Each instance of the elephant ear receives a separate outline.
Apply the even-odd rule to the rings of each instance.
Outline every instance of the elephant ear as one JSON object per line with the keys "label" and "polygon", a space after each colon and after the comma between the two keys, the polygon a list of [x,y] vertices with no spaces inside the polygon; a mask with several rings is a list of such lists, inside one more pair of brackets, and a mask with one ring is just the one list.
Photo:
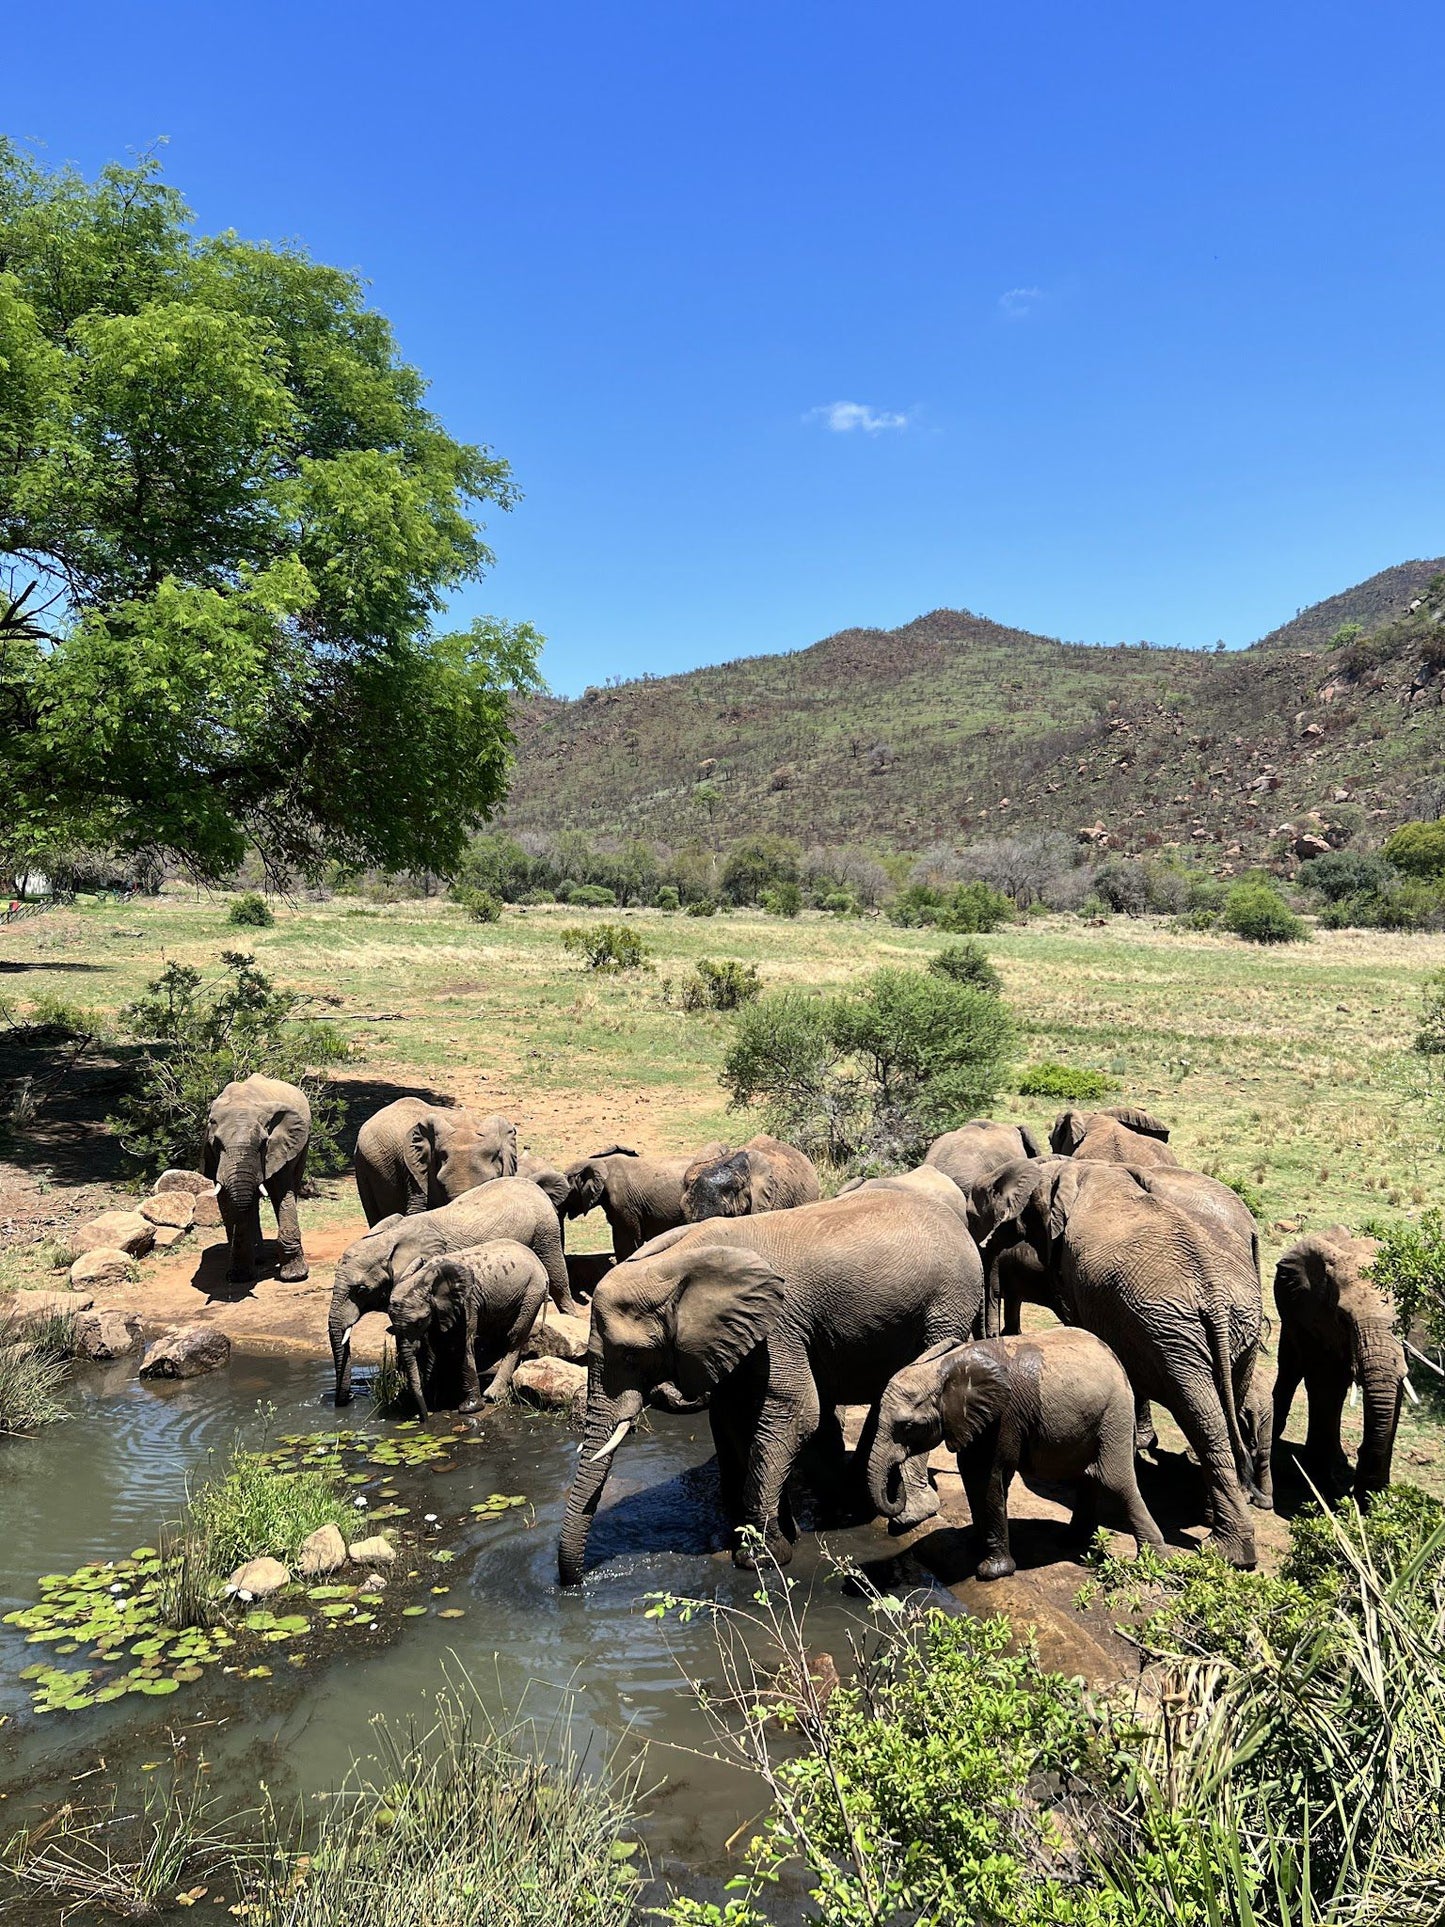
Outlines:
{"label": "elephant ear", "polygon": [[1278,1307],[1282,1289],[1285,1297],[1308,1297],[1331,1309],[1338,1306],[1339,1288],[1336,1268],[1339,1251],[1323,1234],[1313,1234],[1300,1240],[1283,1254],[1276,1265],[1275,1292]]}
{"label": "elephant ear", "polygon": [[267,1181],[276,1178],[285,1167],[296,1159],[305,1147],[309,1136],[309,1121],[289,1105],[277,1109],[272,1115],[268,1127],[263,1166],[264,1176]]}
{"label": "elephant ear", "polygon": [[433,1172],[439,1122],[435,1113],[427,1112],[414,1123],[402,1143],[402,1157],[409,1191],[427,1205],[431,1202]]}
{"label": "elephant ear", "polygon": [[977,1184],[969,1194],[968,1215],[970,1231],[979,1242],[983,1242],[1002,1226],[1023,1220],[1042,1182],[1042,1175],[1038,1162],[1033,1160],[1016,1160],[999,1168]]}
{"label": "elephant ear", "polygon": [[516,1174],[518,1165],[518,1137],[516,1124],[508,1120],[498,1120],[503,1126],[501,1150],[502,1175],[509,1177]]}
{"label": "elephant ear", "polygon": [[606,1189],[607,1175],[605,1168],[597,1158],[588,1158],[568,1167],[565,1173],[569,1188],[566,1212],[569,1217],[579,1217],[593,1210],[602,1199]]}
{"label": "elephant ear", "polygon": [[1018,1126],[1018,1132],[1025,1156],[1034,1159],[1042,1157],[1044,1153],[1031,1131],[1026,1126]]}
{"label": "elephant ear", "polygon": [[1135,1134],[1149,1137],[1168,1143],[1171,1128],[1143,1108],[1129,1106],[1107,1107],[1102,1114],[1112,1118],[1125,1128]]}
{"label": "elephant ear", "polygon": [[1010,1365],[1006,1354],[993,1345],[983,1343],[968,1346],[955,1364],[945,1372],[940,1397],[940,1411],[946,1442],[954,1452],[964,1451],[1003,1416],[1010,1399]]}
{"label": "elephant ear", "polygon": [[201,1169],[204,1175],[213,1181],[217,1178],[221,1153],[221,1145],[213,1130],[213,1120],[208,1116],[203,1140]]}
{"label": "elephant ear", "polygon": [[1073,1156],[1083,1139],[1086,1128],[1085,1115],[1075,1110],[1070,1110],[1061,1114],[1051,1130],[1049,1142],[1051,1152],[1058,1156]]}
{"label": "elephant ear", "polygon": [[559,1214],[564,1211],[572,1195],[572,1186],[565,1174],[550,1167],[536,1169],[527,1173],[528,1178],[542,1190]]}
{"label": "elephant ear", "polygon": [[635,1148],[621,1144],[613,1144],[589,1155],[588,1162],[614,1156],[622,1156],[636,1159],[642,1155]]}
{"label": "elephant ear", "polygon": [[770,1334],[785,1297],[784,1279],[757,1254],[731,1245],[702,1245],[687,1249],[672,1315],[678,1386],[688,1398],[704,1396]]}
{"label": "elephant ear", "polygon": [[[1062,1237],[1067,1229],[1068,1216],[1076,1203],[1080,1186],[1089,1179],[1089,1173],[1071,1161],[1059,1168],[1048,1182],[1047,1195],[1047,1209],[1042,1214],[1043,1228],[1050,1243]],[[1042,1205],[1045,1199],[1041,1198],[1037,1201]]]}

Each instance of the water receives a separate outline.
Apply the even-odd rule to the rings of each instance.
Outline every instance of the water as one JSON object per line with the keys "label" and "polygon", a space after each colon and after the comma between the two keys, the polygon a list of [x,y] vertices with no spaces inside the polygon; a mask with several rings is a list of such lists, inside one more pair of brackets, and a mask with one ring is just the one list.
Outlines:
{"label": "water", "polygon": [[[711,1740],[687,1681],[718,1677],[716,1646],[706,1620],[664,1625],[644,1615],[649,1592],[748,1602],[757,1584],[723,1555],[705,1417],[653,1416],[653,1428],[622,1448],[589,1544],[589,1577],[579,1593],[555,1585],[555,1545],[578,1440],[559,1420],[513,1408],[484,1417],[451,1471],[405,1475],[414,1520],[435,1510],[456,1563],[434,1569],[464,1619],[406,1618],[379,1635],[338,1638],[300,1670],[278,1663],[271,1679],[244,1682],[214,1669],[161,1704],[129,1697],[79,1713],[34,1715],[20,1669],[49,1654],[14,1627],[0,1627],[0,1788],[9,1827],[71,1792],[71,1783],[103,1759],[110,1778],[149,1760],[206,1756],[228,1805],[253,1807],[262,1780],[275,1796],[308,1798],[339,1784],[354,1760],[371,1752],[373,1717],[423,1716],[446,1677],[465,1669],[490,1711],[551,1718],[563,1704],[571,1710],[573,1743],[599,1760],[617,1747],[646,1749],[645,1779],[656,1788],[640,1833],[657,1874],[686,1873],[692,1891],[735,1869],[725,1843],[765,1802],[763,1788],[735,1769],[698,1757]],[[0,1453],[0,1612],[35,1602],[37,1577],[152,1545],[193,1484],[239,1439],[373,1424],[363,1400],[338,1416],[328,1400],[329,1364],[291,1359],[237,1358],[228,1371],[157,1391],[138,1382],[131,1362],[79,1375],[69,1420]],[[825,1568],[817,1541],[805,1535],[790,1573],[810,1592],[809,1643],[843,1659],[863,1613]],[[457,1519],[491,1492],[524,1493],[532,1503],[486,1523]],[[864,1561],[886,1552],[886,1543],[868,1528],[829,1537],[831,1549]]]}

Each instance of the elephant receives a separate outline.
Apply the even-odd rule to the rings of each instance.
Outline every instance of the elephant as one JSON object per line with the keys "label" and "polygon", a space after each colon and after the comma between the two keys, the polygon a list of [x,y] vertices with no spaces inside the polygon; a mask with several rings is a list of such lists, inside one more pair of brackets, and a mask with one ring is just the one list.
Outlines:
{"label": "elephant", "polygon": [[945,1443],[955,1453],[982,1552],[976,1571],[980,1581],[1009,1576],[1017,1569],[1009,1545],[1007,1496],[1015,1471],[1076,1483],[1072,1533],[1085,1545],[1093,1538],[1101,1490],[1116,1499],[1137,1545],[1164,1552],[1164,1541],[1139,1492],[1133,1461],[1134,1399],[1123,1368],[1109,1347],[1087,1331],[1065,1328],[1023,1337],[940,1345],[897,1374],[884,1392],[868,1472],[870,1494],[880,1514],[896,1518],[904,1501],[903,1472],[909,1458]]}
{"label": "elephant", "polygon": [[1119,1106],[1088,1113],[1070,1109],[1059,1116],[1050,1132],[1050,1148],[1053,1155],[1119,1163],[1136,1166],[1173,1165],[1178,1161],[1168,1149],[1169,1127],[1139,1107]]}
{"label": "elephant", "polygon": [[[421,1367],[423,1356],[435,1367],[444,1366],[446,1340],[459,1355],[462,1385],[461,1412],[472,1413],[486,1400],[494,1403],[506,1393],[526,1342],[547,1300],[549,1281],[546,1268],[533,1250],[513,1240],[500,1239],[450,1252],[413,1267],[392,1291],[389,1314],[399,1362],[420,1419],[429,1417]],[[486,1394],[481,1391],[480,1368],[493,1367]]]}
{"label": "elephant", "polygon": [[452,1203],[414,1214],[396,1214],[381,1221],[346,1249],[336,1267],[328,1326],[336,1378],[336,1404],[343,1405],[351,1399],[351,1329],[365,1313],[388,1310],[395,1287],[416,1267],[437,1256],[501,1239],[512,1239],[534,1251],[546,1270],[549,1291],[559,1310],[578,1316],[580,1309],[571,1298],[556,1211],[543,1192],[531,1182],[513,1176],[474,1188]]}
{"label": "elephant", "polygon": [[358,1192],[369,1226],[397,1213],[413,1214],[451,1202],[479,1184],[517,1173],[516,1127],[502,1116],[479,1118],[463,1107],[437,1107],[414,1097],[402,1097],[373,1114],[361,1128],[356,1144],[355,1173]]}
{"label": "elephant", "polygon": [[868,1179],[855,1178],[841,1186],[837,1195],[846,1196],[859,1191],[894,1191],[930,1199],[967,1224],[967,1201],[954,1181],[937,1168],[925,1164],[906,1171]]}
{"label": "elephant", "polygon": [[[1274,1295],[1281,1325],[1273,1405],[1274,1431],[1282,1437],[1296,1391],[1303,1380],[1308,1398],[1308,1428],[1303,1460],[1317,1485],[1328,1493],[1351,1486],[1358,1502],[1387,1487],[1407,1374],[1404,1348],[1395,1331],[1391,1300],[1365,1273],[1378,1247],[1374,1240],[1354,1236],[1341,1225],[1301,1238],[1282,1255],[1275,1270]],[[1346,1393],[1353,1383],[1363,1388],[1364,1435],[1353,1475],[1341,1447],[1341,1416]]]}
{"label": "elephant", "polygon": [[[976,1119],[935,1139],[923,1162],[947,1175],[965,1196],[990,1173],[1008,1162],[1042,1155],[1038,1143],[1028,1128],[987,1119]],[[1050,1303],[1044,1272],[1026,1245],[1018,1244],[996,1249],[986,1269],[984,1335],[1017,1334],[1021,1327],[1020,1311],[1022,1302]]]}
{"label": "elephant", "polygon": [[600,1206],[611,1228],[614,1252],[619,1262],[628,1258],[648,1240],[685,1222],[682,1199],[684,1175],[696,1160],[718,1156],[725,1148],[715,1142],[694,1155],[647,1157],[627,1145],[613,1145],[566,1166],[565,1177],[571,1189],[562,1210],[565,1218],[579,1217]]}
{"label": "elephant", "polygon": [[1246,1501],[1254,1459],[1241,1427],[1240,1408],[1248,1401],[1263,1321],[1258,1277],[1223,1241],[1203,1231],[1190,1211],[1146,1188],[1139,1172],[1104,1161],[1053,1158],[1010,1163],[976,1186],[970,1198],[970,1222],[980,1243],[1026,1241],[1037,1254],[1064,1322],[1089,1330],[1109,1344],[1125,1369],[1137,1399],[1162,1401],[1178,1422],[1205,1474],[1214,1546],[1235,1565],[1255,1564],[1255,1538]]}
{"label": "elephant", "polygon": [[[602,1279],[593,1298],[584,1443],[566,1500],[557,1570],[564,1586],[581,1583],[588,1532],[618,1447],[649,1401],[675,1411],[707,1410],[717,1454],[722,1503],[734,1526],[756,1530],[779,1565],[791,1559],[791,1535],[784,1529],[785,1485],[801,1450],[841,1403],[874,1406],[894,1373],[933,1344],[969,1334],[982,1306],[982,1271],[976,1247],[963,1224],[932,1202],[896,1192],[864,1192],[795,1209],[708,1221],[657,1237]],[[920,1465],[917,1517],[937,1505]],[[747,1536],[735,1542],[734,1562],[751,1566],[758,1555]]]}
{"label": "elephant", "polygon": [[527,1151],[518,1156],[514,1175],[527,1179],[542,1189],[554,1205],[565,1238],[565,1224],[562,1214],[571,1193],[571,1186],[565,1174],[539,1156]]}
{"label": "elephant", "polygon": [[302,1246],[297,1203],[304,1176],[311,1121],[309,1101],[296,1085],[257,1074],[227,1084],[209,1107],[202,1154],[202,1172],[216,1183],[220,1211],[230,1245],[229,1281],[248,1284],[255,1278],[260,1242],[260,1192],[264,1188],[275,1214],[282,1259],[276,1276],[284,1282],[302,1282],[310,1275]]}
{"label": "elephant", "polygon": [[820,1200],[820,1188],[816,1168],[801,1150],[765,1134],[754,1135],[744,1146],[713,1154],[703,1153],[686,1171],[681,1202],[686,1222],[699,1222],[718,1217],[734,1217],[787,1209]]}

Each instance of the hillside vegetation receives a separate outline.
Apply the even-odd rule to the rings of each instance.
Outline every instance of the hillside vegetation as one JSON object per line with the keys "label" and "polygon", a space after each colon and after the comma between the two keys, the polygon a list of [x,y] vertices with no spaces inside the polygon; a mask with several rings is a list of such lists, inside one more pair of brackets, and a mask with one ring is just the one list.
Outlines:
{"label": "hillside vegetation", "polygon": [[536,699],[517,706],[518,764],[504,823],[514,832],[577,827],[597,834],[720,841],[757,830],[777,831],[806,843],[877,843],[905,849],[1024,827],[1089,831],[1098,847],[1136,850],[1183,844],[1222,866],[1264,855],[1282,825],[1312,812],[1346,811],[1349,835],[1433,808],[1419,802],[1445,751],[1445,596],[1425,592],[1445,560],[1405,563],[1309,610],[1246,651],[1228,652],[1070,644],[1002,626],[972,613],[938,610],[894,631],[847,630],[798,653],[742,659],[682,675],[590,689],[578,700]]}

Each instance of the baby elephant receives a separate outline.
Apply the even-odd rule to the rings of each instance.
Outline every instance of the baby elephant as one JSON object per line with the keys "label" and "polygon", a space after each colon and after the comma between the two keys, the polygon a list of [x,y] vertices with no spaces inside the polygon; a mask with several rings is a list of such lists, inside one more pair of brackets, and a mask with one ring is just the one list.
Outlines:
{"label": "baby elephant", "polygon": [[389,1315],[399,1360],[419,1416],[428,1417],[421,1362],[424,1355],[433,1391],[449,1365],[461,1364],[462,1413],[475,1411],[483,1401],[479,1372],[492,1367],[486,1399],[494,1402],[505,1393],[548,1292],[548,1273],[539,1258],[524,1245],[507,1239],[456,1250],[417,1264],[399,1282],[390,1300]]}
{"label": "baby elephant", "polygon": [[877,1433],[868,1461],[869,1491],[880,1513],[899,1518],[909,1501],[904,1469],[909,1458],[946,1442],[954,1452],[983,1551],[976,1573],[981,1581],[1007,1577],[1017,1569],[1009,1547],[1007,1496],[1015,1471],[1077,1484],[1072,1528],[1086,1543],[1094,1531],[1100,1489],[1118,1500],[1137,1545],[1164,1551],[1164,1540],[1141,1498],[1134,1469],[1134,1395],[1121,1365],[1107,1346],[1085,1330],[1060,1329],[1027,1336],[940,1344],[894,1376],[881,1400]]}

